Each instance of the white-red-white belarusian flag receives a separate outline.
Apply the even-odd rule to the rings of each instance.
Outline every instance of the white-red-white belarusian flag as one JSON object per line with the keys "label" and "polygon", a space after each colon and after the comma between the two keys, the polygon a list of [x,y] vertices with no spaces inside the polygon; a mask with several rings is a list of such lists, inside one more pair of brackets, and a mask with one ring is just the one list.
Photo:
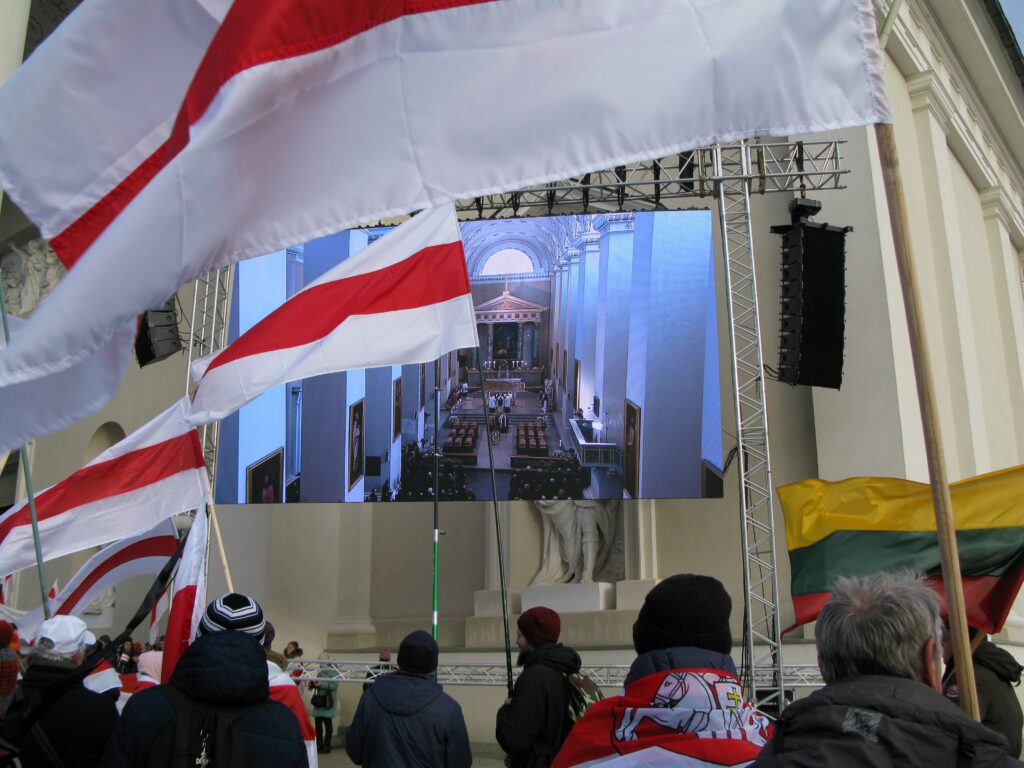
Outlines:
{"label": "white-red-white belarusian flag", "polygon": [[[125,538],[106,547],[91,557],[78,571],[62,590],[51,589],[50,600],[50,615],[79,615],[102,592],[132,577],[159,573],[174,553],[178,544],[178,536],[172,520],[168,518],[141,534]],[[18,619],[19,635],[29,640],[34,639],[36,627],[46,618],[40,607],[25,614]]]}
{"label": "white-red-white belarusian flag", "polygon": [[269,696],[271,700],[279,702],[290,710],[296,718],[306,748],[308,768],[317,768],[318,762],[316,735],[313,724],[307,711],[298,686],[293,678],[278,667],[276,663],[267,659],[268,673]]}
{"label": "white-red-white belarusian flag", "polygon": [[337,371],[424,362],[436,359],[453,349],[478,346],[472,296],[454,207],[450,204],[421,213],[323,275],[221,351],[194,361],[192,373],[198,384],[189,418],[196,425],[222,418],[269,389],[286,382]]}
{"label": "white-red-white belarusian flag", "polygon": [[[210,497],[209,484],[198,434],[184,419],[190,401],[183,398],[154,419],[99,455],[85,466],[64,480],[36,494],[35,500],[43,560],[47,560],[137,534],[178,513],[202,506]],[[0,516],[0,573],[16,572],[35,563],[36,559],[27,500],[22,500]]]}
{"label": "white-red-white belarusian flag", "polygon": [[206,560],[208,552],[209,523],[207,510],[204,504],[197,512],[190,529],[182,558],[175,576],[173,593],[165,638],[160,682],[167,683],[178,660],[194,638],[197,627],[206,607]]}
{"label": "white-red-white belarusian flag", "polygon": [[[194,0],[87,0],[73,13],[69,32],[43,44],[0,92],[0,184],[43,230],[70,271],[0,360],[0,386],[36,379],[72,365],[106,344],[114,331],[143,310],[163,303],[179,286],[210,269],[358,225],[457,199],[514,189],[714,143],[758,135],[793,135],[889,121],[871,0],[424,0],[415,3],[372,0],[249,0],[233,4],[200,60],[194,40],[208,33],[209,16],[192,37],[180,33],[179,10],[188,21],[201,12]],[[171,19],[172,38],[189,42],[181,56],[168,55],[162,28],[150,18]],[[130,32],[120,26],[122,13],[131,18]],[[159,65],[150,64],[149,46],[159,55]],[[71,99],[71,83],[83,89]]]}

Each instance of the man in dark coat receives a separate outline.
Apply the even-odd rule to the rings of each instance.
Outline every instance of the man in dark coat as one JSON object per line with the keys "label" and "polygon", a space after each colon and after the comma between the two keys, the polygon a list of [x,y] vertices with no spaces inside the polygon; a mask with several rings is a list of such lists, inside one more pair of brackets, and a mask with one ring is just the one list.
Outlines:
{"label": "man in dark coat", "polygon": [[[169,752],[168,733],[178,722],[176,709],[171,698],[183,694],[186,706],[191,703],[198,708],[213,706],[228,711],[246,710],[229,725],[246,749],[241,764],[255,768],[305,768],[307,764],[306,749],[295,717],[287,707],[270,699],[266,658],[260,642],[241,631],[221,631],[202,635],[181,655],[168,684],[141,690],[129,699],[100,764],[106,768],[146,768],[160,751]],[[172,764],[168,753],[166,764]]]}
{"label": "man in dark coat", "polygon": [[352,722],[346,731],[345,750],[355,764],[372,768],[467,768],[473,764],[468,735],[461,708],[433,678],[438,662],[438,646],[428,632],[416,629],[402,641],[398,654],[398,671],[377,678],[362,695]]}
{"label": "man in dark coat", "polygon": [[580,671],[581,659],[575,650],[557,643],[560,633],[560,616],[547,607],[537,606],[526,611],[518,618],[516,643],[520,650],[518,665],[524,667],[515,684],[512,695],[496,713],[496,740],[509,757],[508,764],[513,768],[546,768],[550,766],[566,737],[568,725],[566,676]]}
{"label": "man in dark coat", "polygon": [[[1013,687],[1020,683],[1022,667],[1010,653],[990,642],[985,633],[970,627],[971,648],[981,719],[983,724],[1001,734],[1008,740],[1008,755],[1018,758],[1022,747],[1022,729],[1024,725],[1024,713]],[[959,703],[959,689],[946,623],[943,633],[943,654],[947,665],[942,682],[944,695],[955,703]]]}
{"label": "man in dark coat", "polygon": [[56,616],[43,622],[37,631],[35,643],[22,684],[24,699],[18,706],[25,719],[11,710],[8,715],[19,732],[12,739],[21,750],[20,758],[23,768],[51,767],[61,762],[68,768],[85,768],[97,765],[118,718],[115,702],[108,697],[86,689],[82,683],[82,675],[75,672],[84,658],[85,649],[96,642],[82,620],[71,616]]}
{"label": "man in dark coat", "polygon": [[857,578],[840,578],[833,587],[832,595],[820,613],[815,629],[819,666],[827,686],[788,707],[777,722],[775,734],[754,765],[760,768],[799,768],[805,766],[902,766],[906,768],[942,768],[1022,766],[1020,762],[1008,756],[1005,738],[974,720],[941,694],[941,628],[937,593],[909,574],[880,574]]}

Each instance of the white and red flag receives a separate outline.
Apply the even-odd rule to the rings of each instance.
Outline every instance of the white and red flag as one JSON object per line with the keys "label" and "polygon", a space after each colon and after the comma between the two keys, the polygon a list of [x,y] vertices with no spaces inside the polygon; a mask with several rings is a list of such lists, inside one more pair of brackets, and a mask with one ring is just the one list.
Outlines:
{"label": "white and red flag", "polygon": [[205,505],[197,511],[191,526],[183,555],[176,574],[165,638],[161,674],[161,683],[168,682],[178,660],[194,638],[200,620],[206,607],[206,562],[208,554],[209,520]]}
{"label": "white and red flag", "polygon": [[[72,15],[68,32],[46,41],[0,91],[0,185],[44,232],[70,271],[0,359],[0,387],[56,373],[104,347],[114,332],[143,310],[162,304],[180,285],[214,268],[361,224],[458,199],[514,189],[719,142],[759,135],[793,135],[889,121],[871,0],[505,0],[431,0],[391,3],[374,0],[249,0],[233,4],[204,53],[197,55],[211,18],[204,15],[191,36],[178,29],[203,13],[194,0],[86,0]],[[188,44],[172,56],[156,17]]]}
{"label": "white and red flag", "polygon": [[[35,499],[43,559],[47,560],[137,534],[176,514],[203,505],[210,497],[209,483],[197,431],[184,421],[189,399],[184,398],[154,419],[99,455],[85,466],[64,480],[37,493]],[[0,515],[0,573],[15,572],[36,563],[27,499],[22,500]]]}
{"label": "white and red flag", "polygon": [[[50,589],[50,610],[52,615],[79,615],[99,594],[131,577],[158,574],[175,552],[179,540],[172,520],[168,518],[144,533],[114,542],[91,557],[78,571],[63,589]],[[45,619],[43,611],[41,607],[27,613],[18,619],[19,635],[29,640],[34,639],[36,627]]]}
{"label": "white and red flag", "polygon": [[268,389],[286,382],[343,370],[426,362],[455,349],[478,346],[470,285],[454,207],[449,204],[419,214],[320,277],[224,349],[194,362],[192,372],[198,384],[189,418],[196,425],[226,417]]}

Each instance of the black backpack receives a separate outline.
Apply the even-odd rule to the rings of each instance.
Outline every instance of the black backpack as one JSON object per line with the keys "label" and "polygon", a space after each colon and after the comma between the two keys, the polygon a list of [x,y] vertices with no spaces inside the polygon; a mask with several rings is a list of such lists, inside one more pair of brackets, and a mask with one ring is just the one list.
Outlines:
{"label": "black backpack", "polygon": [[156,740],[149,752],[148,768],[244,768],[247,764],[246,743],[233,725],[238,718],[254,710],[258,705],[238,707],[225,706],[192,700],[172,685],[162,685],[155,688],[174,706],[175,714],[173,722]]}

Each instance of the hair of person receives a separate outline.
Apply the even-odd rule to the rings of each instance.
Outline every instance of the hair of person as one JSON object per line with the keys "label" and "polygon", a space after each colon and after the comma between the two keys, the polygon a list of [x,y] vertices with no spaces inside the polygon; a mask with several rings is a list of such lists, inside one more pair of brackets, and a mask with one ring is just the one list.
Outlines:
{"label": "hair of person", "polygon": [[926,669],[922,651],[928,640],[934,639],[939,654],[941,647],[941,623],[938,595],[911,572],[885,572],[862,577],[840,577],[834,584],[831,597],[822,609],[815,628],[819,665],[826,684],[843,678],[867,675],[886,675],[926,682]]}

